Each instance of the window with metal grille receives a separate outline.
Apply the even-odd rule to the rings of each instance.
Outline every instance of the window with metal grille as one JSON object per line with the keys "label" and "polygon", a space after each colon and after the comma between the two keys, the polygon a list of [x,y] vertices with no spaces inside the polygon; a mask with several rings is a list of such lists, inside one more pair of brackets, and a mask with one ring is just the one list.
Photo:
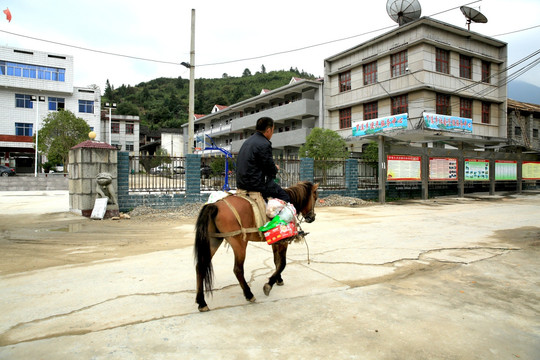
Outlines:
{"label": "window with metal grille", "polygon": [[402,96],[397,96],[392,98],[392,111],[391,115],[395,115],[405,113],[409,112],[408,111],[408,95],[400,95]]}
{"label": "window with metal grille", "polygon": [[490,103],[488,102],[482,102],[482,123],[487,124],[491,123],[490,122]]}
{"label": "window with metal grille", "polygon": [[125,130],[126,134],[134,134],[134,123],[130,122],[126,122],[125,126]]}
{"label": "window with metal grille", "polygon": [[461,55],[460,56],[460,77],[471,79],[472,77],[472,58],[467,56]]}
{"label": "window with metal grille", "polygon": [[407,50],[405,50],[398,53],[391,55],[391,71],[392,77],[394,77],[405,74],[406,73],[406,69],[408,65],[408,61]]}
{"label": "window with metal grille", "polygon": [[460,116],[464,118],[468,118],[472,119],[472,99],[460,98]]}
{"label": "window with metal grille", "polygon": [[490,62],[484,61],[482,61],[482,82],[486,83],[490,83],[490,76],[491,78],[490,69]]}
{"label": "window with metal grille", "polygon": [[344,109],[340,109],[339,112],[339,128],[342,129],[351,128],[351,108],[346,108]]}
{"label": "window with metal grille", "polygon": [[33,124],[27,123],[15,123],[15,135],[20,136],[32,136],[33,134]]}
{"label": "window with metal grille", "polygon": [[19,94],[15,94],[15,106],[18,108],[25,108],[32,109],[33,107],[32,96],[30,95]]}
{"label": "window with metal grille", "polygon": [[449,74],[449,51],[437,48],[436,51],[436,71],[444,73]]}
{"label": "window with metal grille", "polygon": [[112,122],[111,125],[111,133],[118,134],[120,133],[120,126],[119,122]]}
{"label": "window with metal grille", "polygon": [[363,68],[364,85],[373,84],[377,82],[377,62],[375,61],[364,65]]}
{"label": "window with metal grille", "polygon": [[350,71],[345,71],[347,72],[340,73],[339,76],[339,92],[343,92],[351,90],[351,75]]}
{"label": "window with metal grille", "polygon": [[364,104],[364,120],[367,120],[374,119],[378,118],[378,104],[375,100],[375,102],[367,103]]}
{"label": "window with metal grille", "polygon": [[451,115],[451,105],[450,101],[451,99],[450,95],[444,94],[437,94],[436,97],[436,113],[442,115]]}
{"label": "window with metal grille", "polygon": [[94,113],[94,101],[86,100],[79,100],[79,112],[84,113]]}

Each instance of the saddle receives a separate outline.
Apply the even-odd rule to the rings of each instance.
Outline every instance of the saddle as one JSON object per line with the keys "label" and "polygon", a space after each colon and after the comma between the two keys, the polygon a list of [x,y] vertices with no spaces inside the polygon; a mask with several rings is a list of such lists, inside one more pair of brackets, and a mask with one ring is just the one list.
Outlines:
{"label": "saddle", "polygon": [[[246,241],[246,234],[257,232],[260,239],[257,241],[265,241],[264,234],[258,229],[261,227],[269,220],[266,215],[266,204],[260,192],[241,190],[243,189],[238,189],[235,194],[230,194],[218,201],[223,201],[231,210],[236,218],[241,228],[240,230],[224,233],[214,233],[210,235],[218,237],[228,237],[243,234],[243,240]],[[236,196],[244,199],[249,202],[252,207],[255,221],[255,227],[248,228],[244,228],[237,210],[226,200],[230,196]]]}

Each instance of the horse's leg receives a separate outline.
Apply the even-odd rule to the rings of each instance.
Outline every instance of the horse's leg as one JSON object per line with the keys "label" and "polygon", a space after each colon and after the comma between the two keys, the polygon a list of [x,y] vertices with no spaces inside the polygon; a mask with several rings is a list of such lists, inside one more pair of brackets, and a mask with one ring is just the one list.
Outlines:
{"label": "horse's leg", "polygon": [[[196,303],[198,304],[198,308],[200,312],[205,312],[210,310],[207,305],[204,294],[204,280],[203,276],[200,272],[198,267],[196,267],[197,279],[197,288]],[[210,245],[210,259],[212,259],[214,255],[220,246],[223,241],[223,238],[216,238],[210,237],[209,241]]]}
{"label": "horse's leg", "polygon": [[283,280],[281,274],[285,268],[286,264],[286,254],[288,246],[288,241],[282,241],[272,245],[275,267],[276,265],[276,270],[269,279],[268,283],[265,284],[263,288],[264,293],[268,296],[272,288],[275,283],[280,286],[283,285]]}
{"label": "horse's leg", "polygon": [[238,280],[243,292],[246,299],[251,302],[255,302],[256,298],[251,291],[249,286],[246,281],[244,275],[244,264],[246,255],[247,241],[243,240],[241,235],[228,239],[229,243],[234,251],[235,259],[233,271]]}

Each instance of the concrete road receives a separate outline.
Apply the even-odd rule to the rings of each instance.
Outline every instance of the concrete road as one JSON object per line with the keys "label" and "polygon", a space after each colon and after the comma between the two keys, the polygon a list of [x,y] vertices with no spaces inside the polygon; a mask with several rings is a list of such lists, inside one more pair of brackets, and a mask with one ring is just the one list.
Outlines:
{"label": "concrete road", "polygon": [[[353,208],[337,207],[317,209],[317,221],[303,226],[308,232],[309,263],[306,244],[292,244],[289,248],[288,265],[284,273],[285,286],[275,287],[267,298],[261,289],[274,268],[270,247],[262,243],[250,243],[245,267],[248,280],[257,299],[254,304],[246,303],[232,271],[233,257],[231,248],[221,247],[214,259],[215,291],[207,300],[212,312],[199,313],[194,302],[195,277],[191,247],[180,248],[0,276],[0,359],[404,359],[540,359],[540,192],[519,195],[437,199],[426,201],[411,201]],[[171,230],[187,224],[171,224]]]}

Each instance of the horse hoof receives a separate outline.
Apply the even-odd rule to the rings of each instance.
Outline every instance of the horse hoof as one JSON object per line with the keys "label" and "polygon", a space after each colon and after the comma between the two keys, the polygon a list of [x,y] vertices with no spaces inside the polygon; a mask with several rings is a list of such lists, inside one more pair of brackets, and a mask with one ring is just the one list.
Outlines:
{"label": "horse hoof", "polygon": [[267,296],[269,296],[270,292],[272,288],[272,286],[270,284],[266,283],[263,288],[264,294]]}
{"label": "horse hoof", "polygon": [[202,312],[206,312],[210,311],[209,307],[207,306],[203,306],[205,307],[199,307],[199,311]]}
{"label": "horse hoof", "polygon": [[248,299],[249,302],[254,303],[256,302],[256,299],[254,295],[251,299]]}
{"label": "horse hoof", "polygon": [[277,282],[276,280],[276,285],[281,286],[285,285],[284,284],[284,281],[282,280],[278,280]]}

